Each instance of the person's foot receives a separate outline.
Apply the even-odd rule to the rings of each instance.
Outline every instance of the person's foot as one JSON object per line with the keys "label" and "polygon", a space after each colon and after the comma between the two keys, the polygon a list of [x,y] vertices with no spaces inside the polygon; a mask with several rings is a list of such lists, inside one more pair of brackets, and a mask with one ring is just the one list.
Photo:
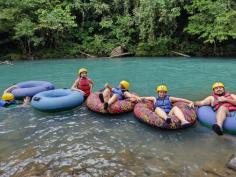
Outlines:
{"label": "person's foot", "polygon": [[108,103],[106,101],[104,104],[104,109],[107,110],[108,108]]}
{"label": "person's foot", "polygon": [[168,124],[170,124],[172,122],[170,117],[166,117],[168,118],[164,121]]}
{"label": "person's foot", "polygon": [[185,120],[181,122],[181,126],[186,126],[190,124],[190,122],[186,120]]}
{"label": "person's foot", "polygon": [[212,128],[215,132],[215,133],[219,135],[223,135],[223,131],[221,127],[217,124],[213,124]]}
{"label": "person's foot", "polygon": [[104,103],[104,98],[102,93],[99,93],[99,98],[102,103]]}

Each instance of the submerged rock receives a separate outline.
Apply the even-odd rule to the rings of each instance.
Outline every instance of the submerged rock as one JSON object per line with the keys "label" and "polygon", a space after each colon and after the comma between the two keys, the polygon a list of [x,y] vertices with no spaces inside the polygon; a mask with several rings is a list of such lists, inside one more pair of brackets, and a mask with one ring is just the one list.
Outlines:
{"label": "submerged rock", "polygon": [[233,154],[230,158],[230,159],[227,164],[227,166],[228,168],[233,170],[236,171],[236,156]]}
{"label": "submerged rock", "polygon": [[122,162],[124,164],[129,164],[135,162],[136,160],[135,154],[128,149],[124,149],[118,153],[118,160]]}

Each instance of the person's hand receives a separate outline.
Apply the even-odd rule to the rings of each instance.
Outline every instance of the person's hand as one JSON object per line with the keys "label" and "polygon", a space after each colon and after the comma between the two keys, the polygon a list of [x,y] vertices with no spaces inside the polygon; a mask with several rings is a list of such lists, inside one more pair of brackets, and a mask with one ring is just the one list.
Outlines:
{"label": "person's hand", "polygon": [[226,98],[223,96],[222,96],[218,98],[218,101],[221,102],[227,102],[227,98]]}
{"label": "person's hand", "polygon": [[24,98],[24,102],[27,103],[31,102],[30,101],[30,97],[28,96]]}
{"label": "person's hand", "polygon": [[84,91],[80,90],[79,91],[80,93],[84,95],[86,94]]}
{"label": "person's hand", "polygon": [[24,98],[23,102],[23,106],[27,106],[28,105],[30,101],[30,97],[28,96]]}
{"label": "person's hand", "polygon": [[140,99],[140,101],[144,101],[147,100],[143,97],[139,97]]}
{"label": "person's hand", "polygon": [[194,108],[194,102],[191,102],[187,105],[191,108]]}
{"label": "person's hand", "polygon": [[137,97],[137,101],[140,102],[142,101],[141,97]]}

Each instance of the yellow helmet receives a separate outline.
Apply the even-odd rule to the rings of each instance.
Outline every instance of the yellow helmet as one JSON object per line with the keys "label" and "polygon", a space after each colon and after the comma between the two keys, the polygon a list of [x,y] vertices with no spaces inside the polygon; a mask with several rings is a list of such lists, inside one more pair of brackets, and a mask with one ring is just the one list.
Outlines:
{"label": "yellow helmet", "polygon": [[5,101],[13,101],[14,99],[14,95],[11,93],[4,93],[2,96],[2,100]]}
{"label": "yellow helmet", "polygon": [[162,91],[168,92],[168,89],[166,85],[161,85],[157,86],[156,90],[157,92]]}
{"label": "yellow helmet", "polygon": [[80,68],[78,72],[79,76],[82,72],[88,72],[86,68]]}
{"label": "yellow helmet", "polygon": [[223,87],[224,89],[224,84],[221,82],[215,82],[212,86],[212,90],[213,90],[217,87]]}
{"label": "yellow helmet", "polygon": [[128,82],[124,80],[123,79],[120,83],[127,91],[129,88],[129,82]]}

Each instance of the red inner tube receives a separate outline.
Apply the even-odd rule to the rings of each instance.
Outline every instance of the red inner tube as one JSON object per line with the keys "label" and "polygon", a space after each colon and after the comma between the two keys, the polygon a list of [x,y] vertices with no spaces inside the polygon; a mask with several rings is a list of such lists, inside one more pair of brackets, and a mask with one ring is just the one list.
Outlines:
{"label": "red inner tube", "polygon": [[[145,102],[137,103],[134,109],[134,113],[137,119],[138,119],[150,125],[155,126],[160,128],[169,129],[180,129],[185,127],[187,126],[182,127],[181,124],[180,120],[176,117],[175,116],[171,116],[171,118],[172,122],[169,124],[165,123],[165,120],[161,118],[154,112],[153,103],[149,101],[147,102],[148,101]],[[189,108],[187,104],[182,102],[177,102],[172,106],[177,106],[182,110],[186,120],[190,122],[189,126],[194,124],[196,121],[196,113],[194,109],[190,108]]]}
{"label": "red inner tube", "polygon": [[100,100],[98,94],[99,96],[99,92],[94,92],[96,93],[91,93],[87,99],[86,102],[87,107],[91,110],[96,112],[103,113],[107,113],[116,114],[128,112],[133,111],[134,107],[136,103],[137,102],[133,102],[128,99],[120,100],[117,101],[111,105],[110,106],[108,109],[109,110],[104,110],[104,108],[103,104]]}

